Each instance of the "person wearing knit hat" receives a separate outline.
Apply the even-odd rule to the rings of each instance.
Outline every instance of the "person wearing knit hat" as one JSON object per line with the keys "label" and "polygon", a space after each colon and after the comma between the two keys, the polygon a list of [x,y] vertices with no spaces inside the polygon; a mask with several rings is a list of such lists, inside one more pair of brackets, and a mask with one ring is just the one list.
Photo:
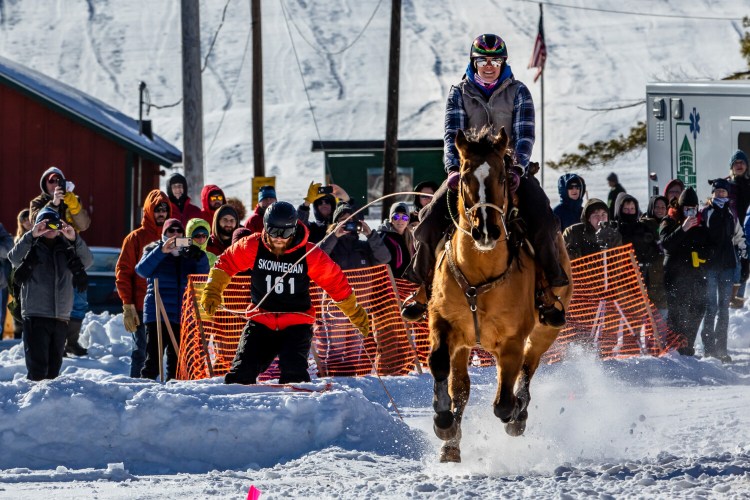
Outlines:
{"label": "person wearing knit hat", "polygon": [[186,177],[179,173],[173,173],[169,178],[167,182],[167,187],[166,191],[171,205],[171,213],[172,217],[179,219],[184,226],[189,220],[197,217],[201,217],[201,209],[195,205],[191,203],[191,199],[188,193],[188,185]]}
{"label": "person wearing knit hat", "polygon": [[260,233],[263,229],[263,219],[265,211],[269,206],[277,201],[277,195],[274,187],[269,185],[261,186],[258,193],[258,202],[252,215],[248,219],[245,224],[245,227],[249,229],[254,233]]}
{"label": "person wearing knit hat", "polygon": [[677,204],[669,208],[669,216],[664,218],[659,228],[659,237],[665,253],[664,268],[664,283],[667,295],[668,316],[667,323],[670,330],[684,336],[686,342],[677,350],[683,355],[691,356],[695,354],[694,346],[699,326],[704,316],[707,300],[705,284],[708,249],[708,234],[705,225],[701,223],[701,215],[698,211],[699,199],[693,187],[688,187],[680,194]]}
{"label": "person wearing knit hat", "polygon": [[14,281],[20,285],[20,304],[23,323],[23,348],[28,372],[27,378],[34,381],[56,378],[59,374],[62,363],[71,315],[74,305],[74,292],[84,292],[89,284],[85,270],[93,263],[93,257],[88,247],[72,225],[62,220],[56,206],[45,206],[36,213],[33,227],[18,240],[8,254],[8,258],[15,269]]}
{"label": "person wearing knit hat", "polygon": [[[159,376],[159,362],[165,351],[159,352],[158,344],[159,340],[157,322],[162,322],[161,334],[162,345],[166,351],[167,359],[166,372],[168,381],[176,376],[177,364],[177,353],[179,349],[182,300],[190,274],[205,274],[209,272],[208,256],[195,245],[185,242],[185,229],[180,220],[175,218],[170,218],[165,221],[162,227],[162,238],[146,246],[142,256],[135,269],[139,276],[147,280],[147,288],[144,303],[143,320],[146,328],[146,358],[140,376],[152,380]],[[156,301],[156,285],[158,279],[158,293],[168,317],[168,326],[158,312]],[[174,335],[178,345],[174,346],[169,333],[169,327]]]}
{"label": "person wearing knit hat", "polygon": [[206,249],[219,257],[231,244],[232,234],[239,225],[239,218],[235,208],[227,204],[218,208],[214,214],[214,218],[211,235]]}

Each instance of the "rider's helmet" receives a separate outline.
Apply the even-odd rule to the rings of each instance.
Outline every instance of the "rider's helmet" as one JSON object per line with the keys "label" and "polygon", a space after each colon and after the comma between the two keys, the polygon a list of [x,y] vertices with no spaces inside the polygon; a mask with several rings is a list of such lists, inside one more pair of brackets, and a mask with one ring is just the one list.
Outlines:
{"label": "rider's helmet", "polygon": [[269,206],[265,211],[263,220],[265,232],[271,237],[282,238],[289,238],[294,235],[298,219],[297,212],[293,205],[287,202],[281,201],[277,201]]}
{"label": "rider's helmet", "polygon": [[470,51],[470,58],[473,59],[477,57],[490,57],[507,59],[508,53],[504,40],[497,35],[493,34],[483,34],[474,39]]}

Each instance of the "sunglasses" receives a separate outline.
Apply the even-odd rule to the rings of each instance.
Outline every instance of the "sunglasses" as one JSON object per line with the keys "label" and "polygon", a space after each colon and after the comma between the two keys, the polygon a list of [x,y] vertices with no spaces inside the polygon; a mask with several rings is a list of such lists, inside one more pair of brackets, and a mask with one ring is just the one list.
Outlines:
{"label": "sunglasses", "polygon": [[224,196],[220,195],[210,195],[209,198],[210,201],[222,201],[224,200]]}
{"label": "sunglasses", "polygon": [[330,205],[332,205],[331,201],[329,199],[325,198],[319,198],[321,199],[317,200],[319,205],[325,204]]}
{"label": "sunglasses", "polygon": [[266,227],[266,232],[270,237],[274,238],[278,238],[287,239],[293,236],[297,227]]}
{"label": "sunglasses", "polygon": [[503,63],[504,63],[504,59],[490,59],[481,57],[476,59],[476,64],[478,68],[484,67],[488,64],[490,64],[494,67],[498,68],[502,67]]}
{"label": "sunglasses", "polygon": [[169,211],[167,207],[158,207],[154,209],[154,213],[168,213]]}
{"label": "sunglasses", "polygon": [[47,179],[46,183],[47,182],[49,184],[58,184],[61,179],[60,177],[54,177]]}
{"label": "sunglasses", "polygon": [[208,238],[208,234],[204,233],[196,233],[198,234],[193,234],[192,239],[197,240],[201,240],[206,239]]}
{"label": "sunglasses", "polygon": [[183,230],[181,228],[175,227],[171,227],[166,230],[166,233],[171,234],[175,234],[173,233],[179,234],[183,234]]}
{"label": "sunglasses", "polygon": [[410,220],[410,216],[406,214],[399,214],[397,213],[392,216],[393,221],[408,221]]}

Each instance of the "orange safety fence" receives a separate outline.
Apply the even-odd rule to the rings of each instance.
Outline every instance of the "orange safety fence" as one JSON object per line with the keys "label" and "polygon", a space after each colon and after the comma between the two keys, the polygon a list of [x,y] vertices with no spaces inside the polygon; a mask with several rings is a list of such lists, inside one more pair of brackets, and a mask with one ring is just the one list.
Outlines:
{"label": "orange safety fence", "polygon": [[[681,345],[684,337],[669,331],[660,315],[648,298],[631,246],[627,245],[571,261],[574,295],[566,315],[567,324],[543,359],[546,363],[560,360],[572,343],[583,344],[605,358],[645,355],[660,355]],[[344,271],[361,304],[369,313],[376,342],[371,337],[364,339],[321,288],[312,283],[311,295],[316,314],[313,335],[312,352],[319,376],[382,374],[401,375],[427,367],[429,344],[427,320],[408,324],[399,316],[400,304],[417,287],[411,282],[393,278],[387,265]],[[177,377],[183,379],[199,379],[225,374],[231,365],[246,318],[221,310],[212,318],[205,316],[197,303],[206,280],[207,275],[192,275],[184,295],[181,328],[181,340]],[[235,276],[223,294],[225,308],[234,311],[244,311],[250,303],[250,277]],[[495,364],[493,356],[480,348],[475,348],[470,359],[475,366],[489,366]],[[266,380],[279,377],[275,362],[258,380]]]}

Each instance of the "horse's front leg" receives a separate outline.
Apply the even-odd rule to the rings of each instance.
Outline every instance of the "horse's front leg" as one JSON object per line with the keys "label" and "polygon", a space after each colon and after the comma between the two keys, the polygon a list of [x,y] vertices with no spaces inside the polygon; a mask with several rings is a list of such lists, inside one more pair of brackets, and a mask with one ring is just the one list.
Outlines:
{"label": "horse's front leg", "polygon": [[460,449],[460,441],[462,436],[461,427],[463,414],[469,399],[470,391],[470,381],[468,371],[468,362],[471,349],[467,347],[454,348],[451,358],[451,368],[449,380],[449,390],[452,397],[453,407],[453,411],[456,427],[456,432],[455,436],[445,441],[441,448],[440,459],[441,462],[461,462]]}
{"label": "horse's front leg", "polygon": [[446,320],[435,315],[431,318],[432,340],[431,352],[429,356],[428,361],[434,382],[433,408],[435,412],[433,419],[433,428],[436,436],[445,441],[456,436],[457,427],[452,410],[452,403],[449,391],[448,380],[451,368],[450,363],[450,347],[448,341],[451,326]]}
{"label": "horse's front leg", "polygon": [[523,362],[524,354],[524,337],[517,333],[511,336],[504,337],[499,341],[494,353],[496,358],[498,383],[498,388],[494,404],[494,413],[504,423],[508,423],[518,412],[517,406],[518,400],[514,392],[515,385]]}

